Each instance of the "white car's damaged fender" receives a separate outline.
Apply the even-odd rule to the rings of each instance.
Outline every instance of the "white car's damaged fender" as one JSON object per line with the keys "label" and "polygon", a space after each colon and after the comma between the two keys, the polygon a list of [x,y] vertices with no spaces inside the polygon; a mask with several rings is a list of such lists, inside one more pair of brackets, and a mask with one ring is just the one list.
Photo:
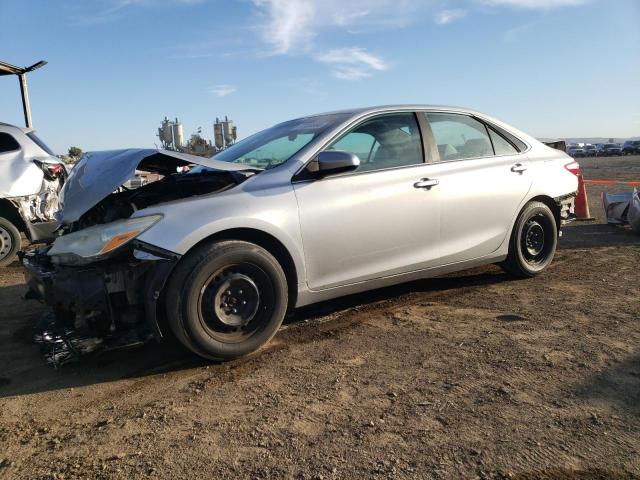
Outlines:
{"label": "white car's damaged fender", "polygon": [[58,209],[59,194],[67,175],[66,168],[35,135],[33,130],[0,123],[0,266],[6,265],[14,259],[20,247],[20,233],[24,233],[29,241],[33,243],[50,240],[57,225],[54,216]]}

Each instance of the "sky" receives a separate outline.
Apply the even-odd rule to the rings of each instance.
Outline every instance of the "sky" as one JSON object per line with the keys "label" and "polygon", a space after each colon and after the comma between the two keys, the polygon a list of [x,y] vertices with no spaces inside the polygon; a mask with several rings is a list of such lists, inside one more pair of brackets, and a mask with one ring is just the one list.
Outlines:
{"label": "sky", "polygon": [[[237,125],[240,138],[276,123],[304,115],[340,109],[398,103],[441,104],[469,107],[495,117],[537,137],[628,137],[640,135],[640,0],[0,0],[0,60],[24,67],[43,59],[50,63],[27,76],[34,122],[39,135],[59,154],[74,144],[86,150],[155,146],[157,129],[164,115],[182,120],[187,137],[201,126],[205,138],[211,138],[214,118],[229,115]],[[0,121],[23,125],[17,78],[0,76]]]}

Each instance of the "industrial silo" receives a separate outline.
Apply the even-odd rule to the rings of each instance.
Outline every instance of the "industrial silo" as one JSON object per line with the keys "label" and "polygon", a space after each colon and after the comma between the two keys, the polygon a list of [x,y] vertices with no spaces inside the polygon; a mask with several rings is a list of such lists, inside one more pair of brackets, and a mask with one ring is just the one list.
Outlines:
{"label": "industrial silo", "polygon": [[179,121],[177,117],[175,122],[172,126],[173,130],[173,135],[174,145],[176,149],[181,148],[184,144],[184,139],[183,126]]}

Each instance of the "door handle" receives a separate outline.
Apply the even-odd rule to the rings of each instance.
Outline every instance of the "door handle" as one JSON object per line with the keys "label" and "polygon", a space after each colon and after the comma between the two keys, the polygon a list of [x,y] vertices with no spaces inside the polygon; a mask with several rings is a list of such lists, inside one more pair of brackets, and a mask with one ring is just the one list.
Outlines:
{"label": "door handle", "polygon": [[439,180],[435,179],[424,178],[419,181],[413,184],[414,188],[425,189],[429,190],[430,188],[439,184]]}
{"label": "door handle", "polygon": [[511,167],[511,172],[517,173],[521,173],[525,172],[528,168],[527,166],[520,163],[517,163]]}

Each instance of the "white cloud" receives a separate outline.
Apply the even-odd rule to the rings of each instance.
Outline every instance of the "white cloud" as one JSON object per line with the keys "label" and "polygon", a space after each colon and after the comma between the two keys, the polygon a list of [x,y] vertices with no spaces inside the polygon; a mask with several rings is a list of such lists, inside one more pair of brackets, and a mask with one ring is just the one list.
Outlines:
{"label": "white cloud", "polygon": [[584,4],[589,3],[590,0],[480,0],[484,5],[495,6],[505,6],[529,9],[549,9],[561,7],[585,5]]}
{"label": "white cloud", "polygon": [[332,69],[332,75],[337,78],[347,80],[355,80],[370,77],[374,71],[381,71],[385,70],[389,67],[383,59],[366,51],[365,49],[357,47],[346,47],[327,51],[316,55],[315,59],[319,62],[330,65]]}
{"label": "white cloud", "polygon": [[[388,68],[383,59],[361,48],[352,47],[334,48],[324,53],[319,49],[320,41],[338,30],[342,33],[348,32],[352,34],[401,28],[412,23],[421,22],[435,14],[434,21],[440,25],[447,25],[481,9],[481,5],[499,8],[517,7],[531,9],[542,9],[585,4],[592,0],[459,0],[459,8],[444,9],[436,12],[437,8],[445,3],[441,0],[250,0],[254,8],[254,28],[258,33],[265,48],[263,52],[269,55],[307,55],[319,62],[330,65],[332,74],[336,78],[352,80],[368,77],[374,73]],[[161,1],[157,0],[129,0],[139,2]],[[182,0],[187,2],[200,0]]]}
{"label": "white cloud", "polygon": [[371,76],[374,72],[384,70],[387,66],[384,60],[361,48],[354,47],[336,48],[322,53],[317,46],[315,39],[321,33],[336,29],[351,31],[352,27],[381,29],[396,28],[410,19],[409,13],[435,0],[416,2],[409,0],[252,0],[259,18],[263,21],[256,27],[268,49],[268,55],[301,54],[309,55],[318,62],[330,65],[333,76],[340,79],[353,80]]}
{"label": "white cloud", "polygon": [[264,42],[269,45],[271,54],[299,53],[310,50],[313,46],[312,41],[321,31],[333,28],[367,27],[376,28],[398,27],[406,24],[413,19],[412,14],[437,0],[414,1],[410,0],[252,0],[261,21],[257,26]]}
{"label": "white cloud", "polygon": [[229,95],[237,91],[237,89],[235,86],[223,84],[213,86],[209,89],[210,93],[218,97],[224,97]]}
{"label": "white cloud", "polygon": [[296,47],[300,48],[306,46],[313,33],[309,27],[313,20],[317,7],[314,1],[298,0],[254,0],[254,4],[261,9],[261,13],[268,18],[268,22],[260,28],[264,40],[271,45],[273,54],[282,54],[288,52]]}
{"label": "white cloud", "polygon": [[435,17],[435,20],[438,25],[445,25],[453,22],[462,18],[466,16],[468,12],[462,9],[451,9],[447,10],[443,10],[437,13]]}
{"label": "white cloud", "polygon": [[101,0],[93,2],[83,2],[78,14],[73,19],[73,23],[79,25],[93,25],[105,23],[118,19],[128,9],[134,7],[155,7],[188,6],[197,5],[205,2],[206,0]]}

